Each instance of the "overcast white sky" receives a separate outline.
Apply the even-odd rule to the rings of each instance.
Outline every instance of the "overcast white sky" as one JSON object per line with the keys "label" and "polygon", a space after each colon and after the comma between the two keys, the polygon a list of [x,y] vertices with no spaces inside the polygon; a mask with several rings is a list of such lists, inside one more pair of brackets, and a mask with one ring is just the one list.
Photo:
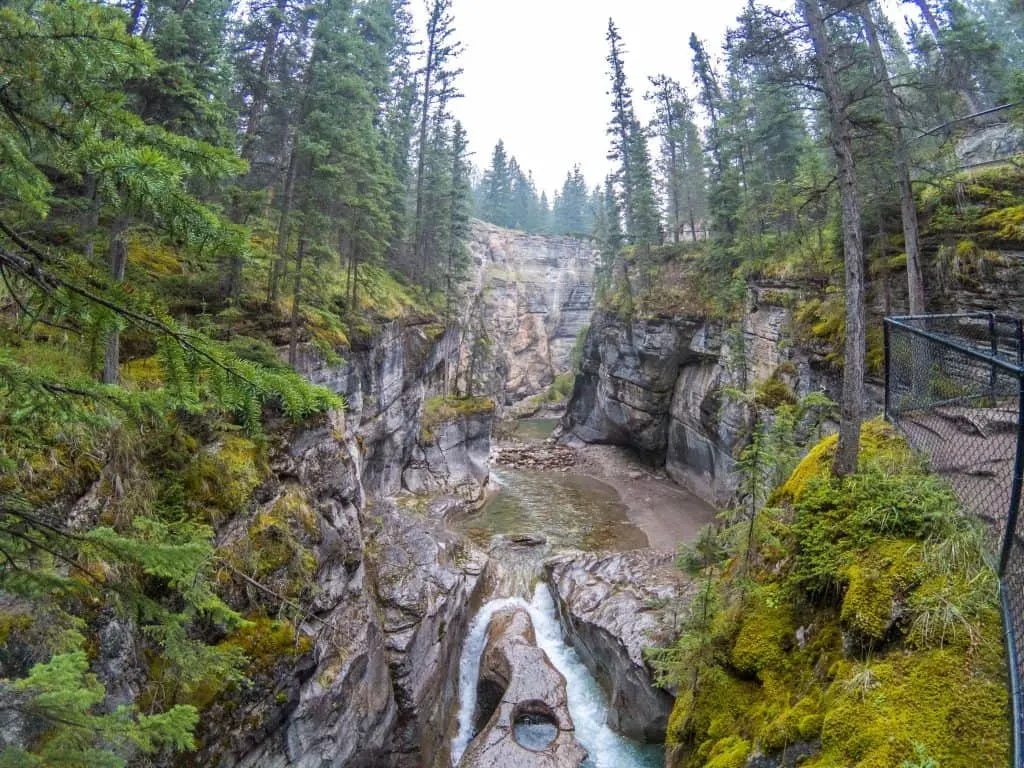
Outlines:
{"label": "overcast white sky", "polygon": [[[680,81],[693,94],[688,40],[692,31],[705,41],[712,55],[719,56],[726,28],[733,25],[746,0],[454,0],[455,27],[466,49],[459,62],[465,71],[459,83],[465,96],[452,109],[466,127],[475,165],[486,168],[494,145],[500,137],[525,168],[533,171],[538,187],[552,194],[575,162],[580,164],[591,188],[612,169],[606,158],[609,143],[605,131],[610,115],[605,38],[609,16],[615,20],[626,48],[626,70],[639,116],[645,123],[651,114],[642,97],[649,87],[648,76],[664,72]],[[426,0],[412,0],[413,11],[423,23]],[[898,6],[898,0],[891,0],[883,5]],[[777,0],[773,5],[786,6],[785,0]]]}
{"label": "overcast white sky", "polygon": [[[626,70],[640,117],[646,121],[648,113],[641,97],[648,88],[647,76],[665,72],[689,86],[691,82],[689,35],[694,31],[717,53],[727,26],[734,22],[746,0],[465,0],[454,0],[455,27],[466,49],[459,62],[466,69],[459,83],[465,96],[452,109],[467,129],[476,165],[484,168],[499,137],[525,168],[532,170],[539,187],[551,195],[574,163],[580,163],[590,186],[600,182],[610,167],[605,157],[609,146],[605,131],[610,115],[605,37],[609,16],[615,19],[626,47]],[[413,0],[414,10],[421,19],[423,0]]]}

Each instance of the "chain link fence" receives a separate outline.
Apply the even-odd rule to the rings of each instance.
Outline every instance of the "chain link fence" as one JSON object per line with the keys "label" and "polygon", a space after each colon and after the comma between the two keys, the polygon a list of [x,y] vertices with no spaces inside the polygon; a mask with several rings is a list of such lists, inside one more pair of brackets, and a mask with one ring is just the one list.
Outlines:
{"label": "chain link fence", "polygon": [[887,418],[900,427],[912,445],[928,457],[930,469],[948,479],[964,508],[986,522],[991,549],[997,555],[1008,656],[1013,710],[1014,767],[1024,768],[1024,714],[1021,685],[1024,678],[1024,523],[1019,521],[1024,453],[1024,334],[1021,318],[995,313],[963,313],[886,318],[885,323],[885,408]]}

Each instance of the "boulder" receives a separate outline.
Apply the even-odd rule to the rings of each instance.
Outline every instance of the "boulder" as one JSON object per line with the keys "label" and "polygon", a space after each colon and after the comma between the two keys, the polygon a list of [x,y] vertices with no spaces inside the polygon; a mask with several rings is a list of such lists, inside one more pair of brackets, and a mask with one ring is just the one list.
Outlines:
{"label": "boulder", "polygon": [[575,740],[575,728],[569,713],[565,679],[552,665],[544,651],[537,646],[531,619],[527,611],[520,608],[510,608],[494,614],[488,628],[486,643],[480,660],[474,723],[478,732],[458,763],[459,768],[576,768],[587,758],[587,751]]}

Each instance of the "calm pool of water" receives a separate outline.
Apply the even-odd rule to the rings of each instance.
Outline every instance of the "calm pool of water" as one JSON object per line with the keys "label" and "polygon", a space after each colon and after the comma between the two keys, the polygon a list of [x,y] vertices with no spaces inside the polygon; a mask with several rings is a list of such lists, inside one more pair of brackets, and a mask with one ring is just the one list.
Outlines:
{"label": "calm pool of water", "polygon": [[574,474],[540,470],[515,470],[507,468],[491,468],[491,481],[498,487],[483,508],[453,521],[455,527],[486,550],[494,534],[537,534],[545,536],[552,548],[567,547],[588,550],[608,550],[621,551],[645,547],[650,544],[643,531],[628,520],[625,506],[615,488],[592,478]]}

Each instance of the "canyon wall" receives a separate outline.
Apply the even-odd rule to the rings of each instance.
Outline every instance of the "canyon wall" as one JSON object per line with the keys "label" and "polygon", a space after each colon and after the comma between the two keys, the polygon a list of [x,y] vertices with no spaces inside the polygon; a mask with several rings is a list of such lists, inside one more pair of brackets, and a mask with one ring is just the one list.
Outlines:
{"label": "canyon wall", "polygon": [[473,264],[462,321],[464,336],[461,346],[460,390],[491,396],[501,409],[545,390],[557,375],[571,370],[570,354],[578,336],[588,323],[594,307],[595,273],[600,258],[592,242],[568,236],[532,235],[473,220],[468,245]]}
{"label": "canyon wall", "polygon": [[[315,566],[312,605],[301,627],[301,653],[280,660],[232,707],[219,703],[201,732],[204,764],[306,768],[431,765],[446,752],[445,730],[454,699],[457,663],[475,594],[481,589],[482,559],[444,529],[444,515],[452,505],[477,502],[487,486],[493,404],[507,405],[543,391],[557,375],[570,369],[570,350],[591,316],[597,255],[586,242],[567,237],[532,236],[474,221],[469,246],[473,263],[458,324],[447,328],[435,322],[391,321],[343,351],[344,361],[330,360],[312,346],[300,347],[297,368],[307,379],[344,396],[348,407],[317,428],[298,429],[277,442],[271,464],[275,473],[259,492],[267,499],[220,534],[226,545],[247,539],[264,514],[288,494],[298,495],[312,513],[301,543]],[[474,401],[446,401],[443,396],[453,391],[479,396]]]}
{"label": "canyon wall", "polygon": [[687,314],[650,318],[627,318],[610,311],[597,310],[584,344],[581,368],[561,429],[565,438],[631,447],[646,454],[654,464],[663,465],[673,479],[714,504],[727,505],[735,491],[735,454],[747,437],[745,408],[721,395],[724,388],[740,389],[775,376],[798,397],[820,390],[835,398],[839,396],[840,380],[820,349],[793,343],[793,305],[805,286],[750,285],[750,304],[738,324]]}

